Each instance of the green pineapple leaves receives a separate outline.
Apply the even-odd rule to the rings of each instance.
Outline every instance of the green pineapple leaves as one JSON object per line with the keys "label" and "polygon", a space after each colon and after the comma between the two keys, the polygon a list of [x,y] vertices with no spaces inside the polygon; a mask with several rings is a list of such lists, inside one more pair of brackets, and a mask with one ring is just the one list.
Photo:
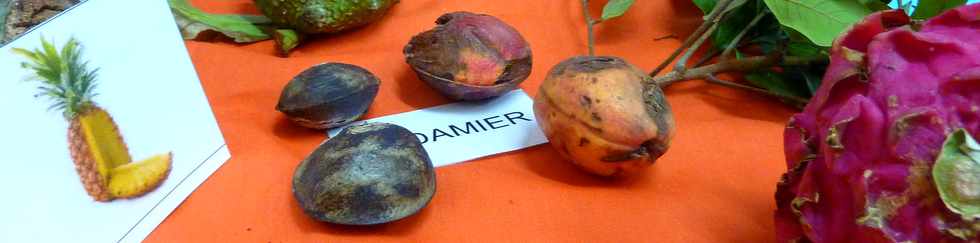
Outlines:
{"label": "green pineapple leaves", "polygon": [[948,136],[932,169],[932,176],[940,196],[947,208],[963,217],[970,220],[980,219],[980,146],[966,130],[960,129]]}
{"label": "green pineapple leaves", "polygon": [[817,45],[830,47],[834,39],[853,24],[872,12],[867,5],[851,0],[763,0],[782,25],[792,28],[806,36]]}
{"label": "green pineapple leaves", "polygon": [[71,119],[92,103],[92,99],[95,95],[94,90],[96,86],[95,80],[98,76],[98,68],[89,70],[87,61],[81,60],[82,48],[80,44],[75,38],[71,38],[60,50],[52,43],[41,37],[41,47],[30,50],[19,48],[13,48],[12,52],[27,59],[21,66],[34,72],[33,76],[29,76],[27,80],[39,82],[37,97],[46,97],[54,102],[48,109],[61,110],[66,119]]}
{"label": "green pineapple leaves", "polygon": [[619,17],[623,15],[635,2],[635,0],[610,0],[604,7],[602,12],[601,19],[603,21]]}
{"label": "green pineapple leaves", "polygon": [[248,43],[270,39],[271,36],[267,34],[257,25],[262,24],[268,24],[272,21],[263,16],[209,14],[193,7],[185,0],[168,0],[176,21],[184,38],[193,40],[211,38],[214,32],[216,32],[228,37],[239,43]]}

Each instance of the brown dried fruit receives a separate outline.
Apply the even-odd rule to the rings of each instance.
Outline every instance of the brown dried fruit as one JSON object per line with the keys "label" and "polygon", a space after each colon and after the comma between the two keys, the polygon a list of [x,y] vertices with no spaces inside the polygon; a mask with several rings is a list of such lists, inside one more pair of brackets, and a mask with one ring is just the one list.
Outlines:
{"label": "brown dried fruit", "polygon": [[325,63],[310,68],[302,72],[289,82],[282,92],[277,106],[277,110],[287,115],[293,121],[302,126],[318,129],[324,129],[342,126],[356,120],[365,113],[376,96],[381,82],[370,72],[360,67],[348,64],[338,63]]}
{"label": "brown dried fruit", "polygon": [[371,225],[385,223],[407,217],[417,212],[428,204],[435,192],[435,176],[432,163],[417,137],[407,129],[396,125],[384,123],[372,123],[352,126],[322,144],[296,168],[293,180],[293,192],[305,213],[319,220],[333,223],[351,225]]}
{"label": "brown dried fruit", "polygon": [[669,147],[670,140],[674,133],[674,122],[670,107],[658,86],[642,84],[650,77],[635,67],[616,57],[583,57],[569,59],[555,66],[541,86],[534,103],[535,115],[543,131],[560,154],[587,171],[604,176],[610,176],[637,171],[655,162]]}

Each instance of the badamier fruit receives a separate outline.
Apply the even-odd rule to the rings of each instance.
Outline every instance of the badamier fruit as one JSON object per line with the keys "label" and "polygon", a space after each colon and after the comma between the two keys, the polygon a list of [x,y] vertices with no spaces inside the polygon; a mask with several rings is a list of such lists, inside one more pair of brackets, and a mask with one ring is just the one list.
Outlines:
{"label": "badamier fruit", "polygon": [[436,21],[437,26],[413,37],[403,50],[407,62],[417,74],[419,78],[441,93],[452,99],[459,100],[479,100],[499,96],[514,89],[530,75],[532,64],[532,57],[530,45],[515,28],[495,17],[489,15],[466,12],[452,12],[440,16]]}
{"label": "badamier fruit", "polygon": [[675,129],[673,115],[661,89],[655,85],[648,85],[651,78],[634,66],[617,57],[593,56],[581,56],[566,60],[552,68],[534,100],[534,113],[540,126],[551,143],[561,155],[586,171],[603,176],[612,176],[635,173],[652,164],[667,150]]}
{"label": "badamier fruit", "polygon": [[74,39],[69,40],[60,50],[47,40],[42,39],[42,47],[32,51],[14,47],[13,52],[27,58],[22,66],[35,72],[31,80],[37,82],[39,90],[37,96],[47,98],[53,102],[50,109],[59,110],[69,123],[68,134],[69,149],[75,168],[86,191],[95,201],[109,201],[115,198],[125,198],[141,195],[153,189],[166,178],[171,162],[171,155],[159,156],[133,164],[126,144],[110,114],[94,102],[97,73],[97,69],[88,69],[88,62],[81,60],[81,45]]}
{"label": "badamier fruit", "polygon": [[429,203],[436,190],[436,180],[432,162],[417,136],[407,129],[397,125],[385,123],[368,123],[348,127],[323,143],[305,159],[300,164],[295,171],[292,183],[294,196],[306,214],[318,220],[337,224],[354,225],[372,225],[385,223],[401,219],[416,214]]}
{"label": "badamier fruit", "polygon": [[980,134],[980,3],[953,9],[922,23],[912,21],[904,12],[897,10],[874,13],[852,27],[835,41],[831,50],[831,61],[815,96],[802,112],[793,116],[785,131],[785,150],[788,169],[777,186],[775,222],[778,242],[980,242],[980,169],[976,144],[971,138]]}
{"label": "badamier fruit", "polygon": [[317,129],[325,129],[343,126],[358,119],[367,111],[377,95],[381,81],[368,70],[354,65],[342,63],[324,63],[308,68],[289,81],[282,91],[276,109],[284,114],[297,124],[305,127]]}

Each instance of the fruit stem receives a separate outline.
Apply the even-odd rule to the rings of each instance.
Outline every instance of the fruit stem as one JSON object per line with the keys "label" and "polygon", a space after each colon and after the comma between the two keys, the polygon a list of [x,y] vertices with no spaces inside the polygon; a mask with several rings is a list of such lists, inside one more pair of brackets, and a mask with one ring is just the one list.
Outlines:
{"label": "fruit stem", "polygon": [[693,55],[704,43],[711,35],[706,33],[713,33],[718,26],[718,24],[714,24],[709,27],[707,31],[697,39],[691,47],[689,47],[682,57],[676,63],[674,68],[674,72],[685,72],[687,68],[686,64]]}
{"label": "fruit stem", "polygon": [[728,6],[733,0],[719,0],[719,1],[706,18],[704,22],[685,40],[681,47],[675,50],[669,57],[650,73],[650,76],[655,76],[658,74],[677,58],[681,53],[683,51],[689,47],[703,35],[710,35],[711,32],[706,32],[711,26],[716,25],[723,9],[727,9]]}
{"label": "fruit stem", "polygon": [[730,58],[732,51],[736,49],[738,45],[747,33],[764,18],[768,14],[768,10],[760,13],[738,34],[736,36],[729,44],[721,55],[721,60],[726,60]]}
{"label": "fruit stem", "polygon": [[766,56],[758,56],[748,57],[741,59],[727,60],[723,60],[716,63],[680,72],[674,71],[654,78],[645,85],[657,85],[661,87],[666,87],[676,82],[688,80],[705,79],[710,75],[714,75],[722,73],[751,71],[776,65],[791,66],[802,66],[820,63],[830,61],[824,58],[818,56],[812,57],[793,57],[795,56],[783,57],[780,55],[770,55]]}
{"label": "fruit stem", "polygon": [[594,56],[595,52],[594,43],[595,43],[594,34],[594,26],[601,22],[593,19],[589,11],[589,0],[581,0],[584,17],[587,25],[588,50],[588,56]]}

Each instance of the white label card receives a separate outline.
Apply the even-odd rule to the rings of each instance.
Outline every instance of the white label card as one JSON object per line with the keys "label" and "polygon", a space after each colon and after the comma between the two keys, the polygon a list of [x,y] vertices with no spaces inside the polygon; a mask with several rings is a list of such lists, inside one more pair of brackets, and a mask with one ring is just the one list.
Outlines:
{"label": "white label card", "polygon": [[[489,100],[474,102],[460,102],[356,122],[347,126],[369,122],[382,122],[395,124],[406,128],[414,133],[423,144],[433,163],[437,167],[453,164],[495,154],[518,150],[547,142],[546,138],[538,126],[532,109],[533,101],[523,90],[519,89]],[[328,133],[332,138],[344,128],[329,129]]]}

